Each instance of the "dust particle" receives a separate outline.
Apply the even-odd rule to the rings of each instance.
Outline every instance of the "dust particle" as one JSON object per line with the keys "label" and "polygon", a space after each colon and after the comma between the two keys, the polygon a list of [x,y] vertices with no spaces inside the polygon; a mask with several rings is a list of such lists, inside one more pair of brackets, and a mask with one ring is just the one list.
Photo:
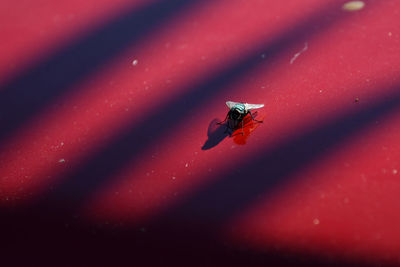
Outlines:
{"label": "dust particle", "polygon": [[65,163],[65,159],[61,159],[57,162],[61,163]]}
{"label": "dust particle", "polygon": [[136,59],[135,58],[132,62],[132,65],[135,66],[138,64],[138,60]]}
{"label": "dust particle", "polygon": [[314,226],[315,225],[319,225],[320,222],[319,219],[315,218],[313,221]]}
{"label": "dust particle", "polygon": [[292,63],[303,53],[308,50],[308,42],[305,42],[304,45],[303,49],[301,50],[292,57],[290,61],[290,64],[294,64]]}
{"label": "dust particle", "polygon": [[393,169],[392,173],[395,175],[399,172],[398,171],[397,169]]}
{"label": "dust particle", "polygon": [[348,11],[357,11],[362,9],[363,7],[364,9],[365,3],[362,1],[350,1],[346,3],[342,6],[342,8],[343,10]]}
{"label": "dust particle", "polygon": [[360,102],[359,101],[359,98],[357,96],[354,101],[356,103]]}

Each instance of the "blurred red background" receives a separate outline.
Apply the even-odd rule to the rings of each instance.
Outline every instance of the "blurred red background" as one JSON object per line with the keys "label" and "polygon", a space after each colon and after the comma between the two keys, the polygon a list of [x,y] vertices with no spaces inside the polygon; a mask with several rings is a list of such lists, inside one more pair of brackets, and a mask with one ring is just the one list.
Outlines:
{"label": "blurred red background", "polygon": [[[397,212],[400,189],[399,120],[400,8],[395,0],[367,0],[363,9],[351,12],[342,8],[344,1],[290,0],[283,2],[265,0],[197,1],[180,0],[56,1],[5,1],[0,4],[0,32],[3,41],[0,45],[0,221],[5,266],[36,265],[68,266],[115,265],[252,265],[400,265],[400,217]],[[231,101],[266,104],[257,114],[265,123],[246,126],[244,135],[229,136],[216,122],[223,120],[228,110],[225,103]]]}

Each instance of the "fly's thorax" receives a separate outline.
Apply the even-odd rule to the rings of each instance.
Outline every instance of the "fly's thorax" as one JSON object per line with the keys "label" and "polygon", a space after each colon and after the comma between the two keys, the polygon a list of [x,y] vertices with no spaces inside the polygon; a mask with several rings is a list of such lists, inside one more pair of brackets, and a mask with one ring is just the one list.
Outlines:
{"label": "fly's thorax", "polygon": [[245,113],[246,109],[245,104],[241,103],[239,103],[235,104],[232,108],[232,109],[236,109],[237,111],[241,113]]}

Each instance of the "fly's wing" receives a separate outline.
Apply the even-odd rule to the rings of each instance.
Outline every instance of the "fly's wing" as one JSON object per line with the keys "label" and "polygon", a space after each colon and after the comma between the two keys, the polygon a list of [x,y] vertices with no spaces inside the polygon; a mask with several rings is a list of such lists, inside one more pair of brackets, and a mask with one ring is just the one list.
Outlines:
{"label": "fly's wing", "polygon": [[227,101],[226,104],[228,107],[230,109],[236,105],[236,104],[240,104],[240,102]]}
{"label": "fly's wing", "polygon": [[245,107],[247,111],[248,110],[256,109],[264,107],[264,104],[251,104],[245,103]]}

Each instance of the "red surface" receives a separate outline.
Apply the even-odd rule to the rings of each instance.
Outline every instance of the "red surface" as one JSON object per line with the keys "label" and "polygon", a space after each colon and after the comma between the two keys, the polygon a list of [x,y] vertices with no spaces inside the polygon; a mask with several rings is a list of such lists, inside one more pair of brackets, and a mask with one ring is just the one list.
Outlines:
{"label": "red surface", "polygon": [[[122,1],[43,1],[1,2],[0,31],[3,40],[0,51],[0,192],[1,235],[7,247],[7,266],[24,264],[59,265],[139,264],[240,265],[246,264],[371,265],[400,264],[400,217],[397,212],[400,189],[399,120],[400,8],[395,0],[367,1],[364,9],[353,12],[342,11],[343,1],[238,1]],[[244,135],[229,136],[214,123],[227,116],[226,100],[266,104],[257,114],[265,123],[247,125]]]}

